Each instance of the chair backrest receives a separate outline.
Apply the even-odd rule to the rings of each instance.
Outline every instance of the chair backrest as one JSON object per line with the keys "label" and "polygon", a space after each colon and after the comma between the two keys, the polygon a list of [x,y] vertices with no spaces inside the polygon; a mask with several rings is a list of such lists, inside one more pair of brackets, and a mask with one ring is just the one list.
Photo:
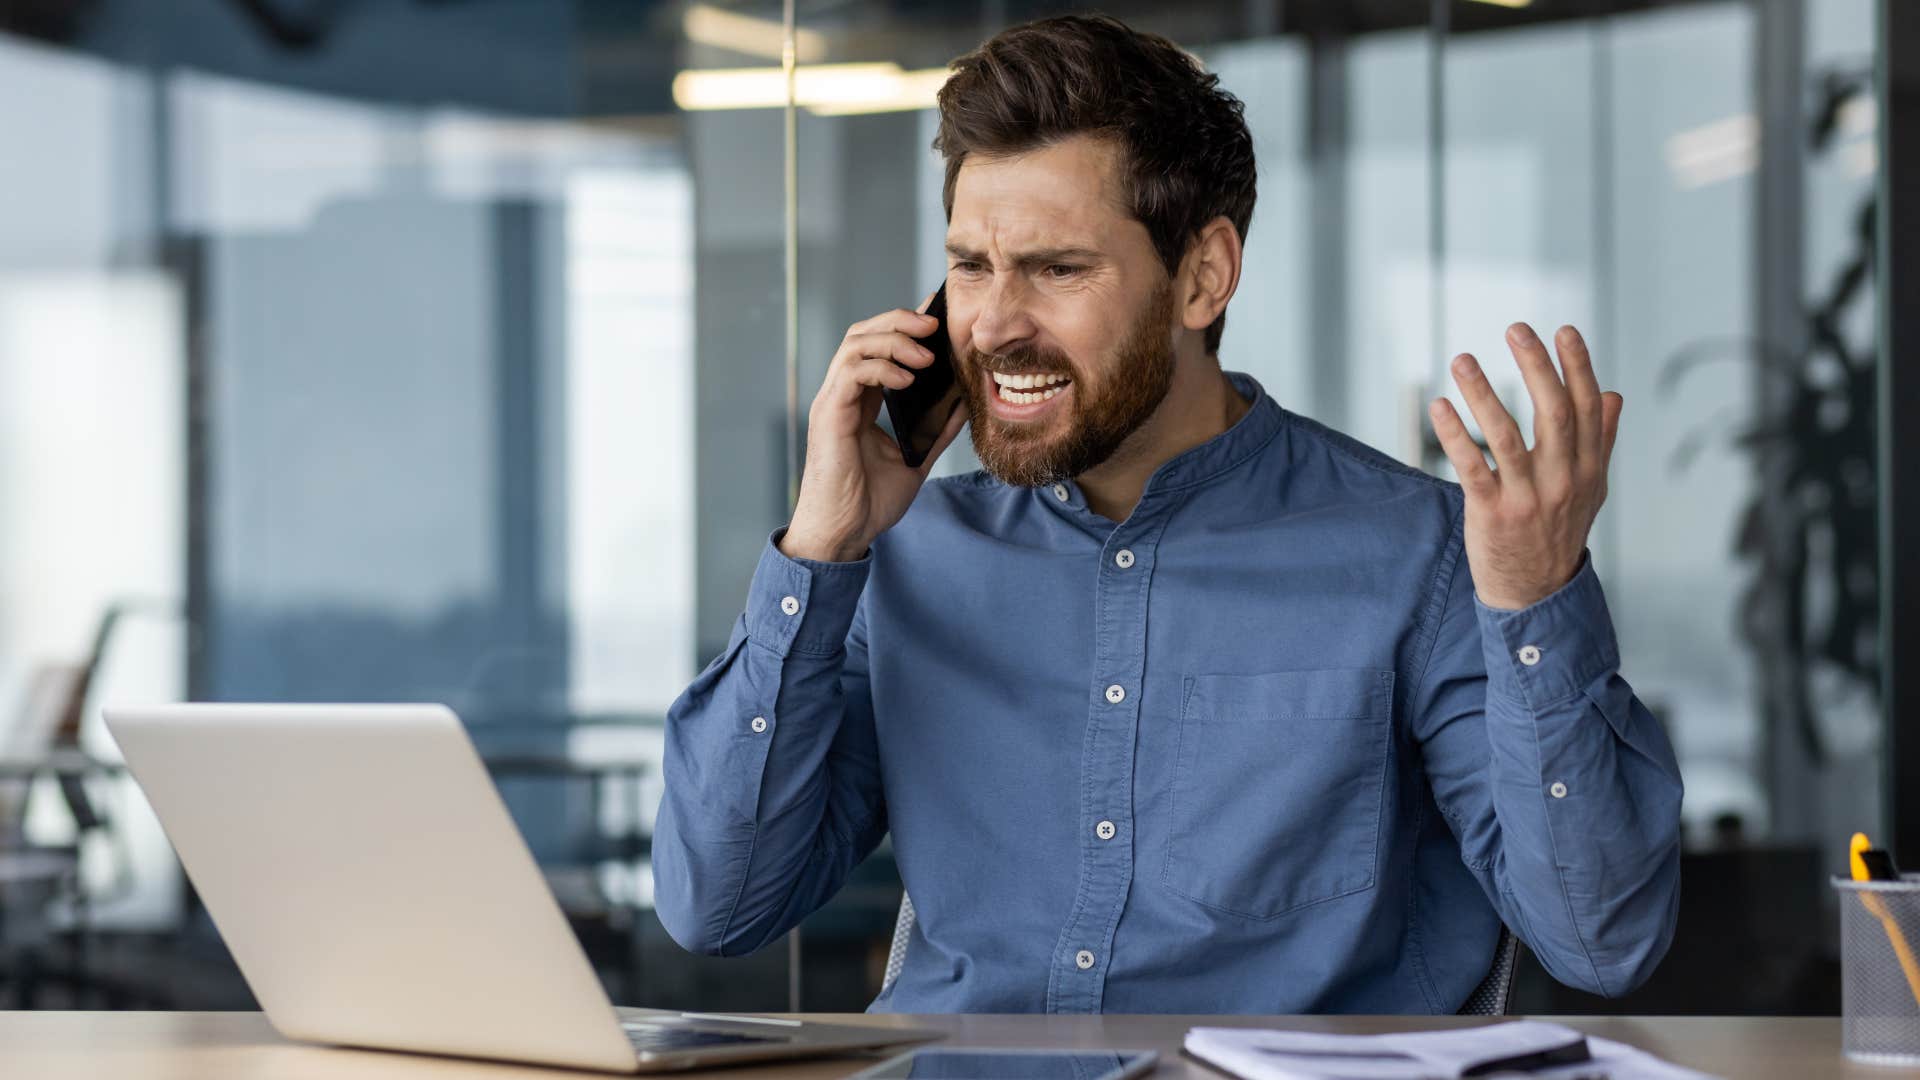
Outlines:
{"label": "chair backrest", "polygon": [[[120,601],[109,605],[96,623],[87,654],[81,663],[43,663],[35,673],[24,705],[10,732],[0,728],[0,756],[35,760],[56,751],[80,752],[86,709],[116,628],[127,615],[140,611],[140,605]],[[57,780],[61,795],[80,836],[108,826],[107,818],[88,790],[86,776],[65,773]],[[30,782],[0,782],[0,847],[16,847],[24,845],[23,819],[31,789]],[[127,853],[119,851],[122,871],[127,872]]]}
{"label": "chair backrest", "polygon": [[1469,996],[1458,1011],[1460,1015],[1507,1015],[1519,947],[1518,940],[1503,923],[1496,943],[1492,965],[1487,975]]}
{"label": "chair backrest", "polygon": [[[41,760],[56,748],[74,697],[85,692],[85,668],[77,664],[44,663],[33,671],[19,710],[11,717],[0,721],[0,757],[27,760]],[[25,810],[32,785],[28,779],[0,780],[0,848],[18,844]]]}
{"label": "chair backrest", "polygon": [[[1489,973],[1470,995],[1458,1012],[1462,1015],[1505,1015],[1508,1009],[1518,952],[1518,939],[1502,924]],[[908,943],[917,919],[910,897],[903,893],[883,977],[882,994],[888,993],[903,968]]]}
{"label": "chair backrest", "polygon": [[889,991],[902,970],[909,940],[916,921],[916,914],[909,895],[903,894],[885,968],[881,993]]}

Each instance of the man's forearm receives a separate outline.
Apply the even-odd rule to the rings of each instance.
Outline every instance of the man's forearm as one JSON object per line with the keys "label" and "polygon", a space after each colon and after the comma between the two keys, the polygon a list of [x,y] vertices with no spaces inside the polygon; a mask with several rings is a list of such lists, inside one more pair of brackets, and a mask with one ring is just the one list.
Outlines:
{"label": "man's forearm", "polygon": [[1589,567],[1550,602],[1514,614],[1481,609],[1482,636],[1487,660],[1486,725],[1492,754],[1490,784],[1500,838],[1494,876],[1527,938],[1551,973],[1563,983],[1614,997],[1639,985],[1663,956],[1671,939],[1678,903],[1680,777],[1672,749],[1659,725],[1618,673],[1618,657],[1598,583]]}
{"label": "man's forearm", "polygon": [[657,909],[669,933],[688,950],[717,954],[748,953],[777,937],[832,893],[854,863],[879,839],[873,828],[880,821],[877,762],[871,761],[870,717],[847,700],[845,640],[865,570],[824,571],[788,560],[770,547],[755,576],[748,607],[725,650],[668,711],[664,768],[666,788],[656,825],[654,851]]}

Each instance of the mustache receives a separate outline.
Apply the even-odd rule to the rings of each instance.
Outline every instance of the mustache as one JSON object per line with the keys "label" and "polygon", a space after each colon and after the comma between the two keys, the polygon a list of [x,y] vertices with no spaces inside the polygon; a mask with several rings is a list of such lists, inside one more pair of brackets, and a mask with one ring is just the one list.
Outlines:
{"label": "mustache", "polygon": [[1046,374],[1075,374],[1074,366],[1063,353],[1052,349],[1027,348],[999,354],[989,354],[975,348],[968,351],[967,360],[969,366],[975,369],[1011,375]]}

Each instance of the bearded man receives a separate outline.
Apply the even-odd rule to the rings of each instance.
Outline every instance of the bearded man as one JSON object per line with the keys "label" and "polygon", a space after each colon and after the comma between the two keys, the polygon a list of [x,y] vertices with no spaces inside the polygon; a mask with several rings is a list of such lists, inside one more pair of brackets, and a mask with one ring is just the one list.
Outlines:
{"label": "bearded man", "polygon": [[1586,552],[1623,403],[1600,388],[1581,336],[1562,327],[1554,356],[1526,325],[1507,332],[1538,417],[1531,448],[1470,355],[1451,368],[1491,447],[1490,464],[1444,399],[1429,412],[1460,483],[1440,481],[1284,408],[1216,355],[1255,200],[1255,160],[1241,105],[1173,43],[1104,18],[1071,17],[1015,27],[958,60],[939,98],[949,259],[946,325],[963,394],[934,455],[968,423],[983,471],[928,482],[875,424],[883,388],[911,384],[937,321],[902,308],[851,326],[812,405],[803,483],[790,525],[771,536],[730,643],[670,710],[654,859],[657,912],[689,950],[736,955],[768,945],[822,904],[887,833],[917,916],[900,974],[871,1008],[911,1012],[1451,1013],[1486,975],[1503,923],[1565,984],[1613,996],[1639,985],[1668,949],[1677,911],[1681,781],[1667,737],[1622,678],[1608,608]]}

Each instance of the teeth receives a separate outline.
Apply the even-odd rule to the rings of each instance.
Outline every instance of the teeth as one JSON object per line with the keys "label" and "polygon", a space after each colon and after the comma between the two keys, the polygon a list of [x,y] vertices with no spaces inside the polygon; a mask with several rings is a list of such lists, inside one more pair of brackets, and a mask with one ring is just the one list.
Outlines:
{"label": "teeth", "polygon": [[1002,384],[999,391],[999,395],[1002,400],[1013,404],[1027,404],[1041,402],[1051,398],[1060,392],[1061,388],[1051,386],[1040,392],[1024,393],[1014,389],[1006,384]]}
{"label": "teeth", "polygon": [[998,385],[1004,388],[1024,389],[1047,386],[1067,381],[1069,376],[1054,373],[1013,375],[995,372],[992,377]]}

